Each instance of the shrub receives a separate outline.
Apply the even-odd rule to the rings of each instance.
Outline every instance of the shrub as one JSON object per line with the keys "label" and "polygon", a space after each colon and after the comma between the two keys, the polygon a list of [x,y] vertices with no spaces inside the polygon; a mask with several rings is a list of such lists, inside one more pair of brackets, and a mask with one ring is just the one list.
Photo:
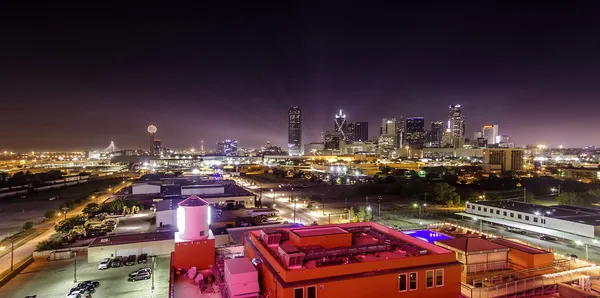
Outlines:
{"label": "shrub", "polygon": [[56,211],[52,210],[48,210],[50,211],[45,212],[44,217],[47,219],[51,219],[55,217],[56,215]]}
{"label": "shrub", "polygon": [[24,229],[22,230],[28,230],[32,228],[33,227],[33,223],[29,221],[28,221],[24,223],[22,228]]}

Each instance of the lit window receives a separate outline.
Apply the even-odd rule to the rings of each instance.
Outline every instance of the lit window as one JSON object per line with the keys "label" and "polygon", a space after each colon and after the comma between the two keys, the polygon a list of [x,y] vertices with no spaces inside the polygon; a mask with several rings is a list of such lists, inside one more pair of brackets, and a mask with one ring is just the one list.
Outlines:
{"label": "lit window", "polygon": [[316,295],[317,290],[316,286],[309,286],[305,289],[307,289],[307,298],[317,298],[317,293]]}
{"label": "lit window", "polygon": [[426,272],[426,288],[432,288],[434,285],[433,280],[434,276],[434,272],[433,270],[429,270],[427,271]]}
{"label": "lit window", "polygon": [[415,272],[411,272],[409,275],[409,290],[416,290],[417,288],[417,273]]}
{"label": "lit window", "polygon": [[399,291],[402,292],[407,291],[407,274],[399,274]]}
{"label": "lit window", "polygon": [[442,269],[437,269],[436,272],[436,281],[435,283],[436,287],[440,287],[444,285],[444,270]]}
{"label": "lit window", "polygon": [[304,288],[295,288],[294,291],[294,298],[304,298]]}

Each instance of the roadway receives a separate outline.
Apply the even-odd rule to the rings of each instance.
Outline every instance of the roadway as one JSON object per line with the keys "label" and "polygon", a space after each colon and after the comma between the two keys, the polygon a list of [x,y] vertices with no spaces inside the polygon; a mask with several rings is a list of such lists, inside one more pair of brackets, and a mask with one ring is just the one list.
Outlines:
{"label": "roadway", "polygon": [[[15,265],[32,255],[38,243],[46,240],[55,233],[54,228],[54,224],[64,219],[64,216],[58,216],[58,217],[35,227],[37,229],[46,229],[43,233],[18,247],[14,249],[13,256],[13,261]],[[1,252],[5,254],[0,257],[0,273],[10,269],[11,265],[11,258],[10,247],[3,247]],[[80,214],[86,204],[95,201],[88,201],[88,202],[77,207],[67,213],[67,217],[71,217]],[[96,200],[99,202],[104,202],[110,200],[112,196],[112,193],[104,193],[97,196]],[[125,184],[119,184],[119,186],[113,188],[113,193],[128,185],[129,183]]]}

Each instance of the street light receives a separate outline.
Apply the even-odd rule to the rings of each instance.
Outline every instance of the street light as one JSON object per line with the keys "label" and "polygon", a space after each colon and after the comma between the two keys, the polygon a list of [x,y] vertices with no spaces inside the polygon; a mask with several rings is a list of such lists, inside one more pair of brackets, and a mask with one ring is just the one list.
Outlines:
{"label": "street light", "polygon": [[64,215],[66,221],[67,218],[67,212],[68,208],[64,207],[62,208]]}
{"label": "street light", "polygon": [[14,239],[11,239],[11,265],[10,269],[11,273],[13,271],[14,257]]}
{"label": "street light", "polygon": [[154,289],[154,276],[156,271],[155,269],[156,265],[155,256],[152,256],[153,265],[152,264],[152,268],[153,266],[152,271],[151,273],[152,281],[151,293],[153,293]]}
{"label": "street light", "polygon": [[380,208],[381,206],[382,196],[379,196],[378,199],[378,217],[381,217],[381,208]]}
{"label": "street light", "polygon": [[294,200],[293,195],[293,186],[291,189],[291,198],[293,202],[294,206],[293,204],[293,220],[295,224],[296,222],[296,200]]}
{"label": "street light", "polygon": [[272,198],[272,203],[274,209],[275,203],[275,197],[273,189],[270,189],[271,194]]}

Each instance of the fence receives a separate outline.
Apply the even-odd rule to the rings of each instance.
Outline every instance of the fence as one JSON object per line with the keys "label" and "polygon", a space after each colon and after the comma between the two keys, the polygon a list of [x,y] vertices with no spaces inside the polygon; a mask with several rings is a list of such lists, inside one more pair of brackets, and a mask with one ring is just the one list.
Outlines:
{"label": "fence", "polygon": [[581,268],[568,271],[551,274],[548,274],[510,282],[493,286],[483,287],[478,288],[465,284],[460,284],[460,294],[462,297],[475,298],[487,298],[503,296],[514,294],[526,291],[534,291],[539,288],[542,293],[544,287],[556,285],[561,283],[573,281],[585,276],[600,276],[600,267],[595,266],[591,267]]}
{"label": "fence", "polygon": [[42,251],[38,252],[34,252],[33,255],[34,258],[46,258],[52,254],[53,253],[65,252],[65,251],[81,253],[87,253],[89,247],[85,246],[83,247],[78,247],[62,249],[50,250]]}

